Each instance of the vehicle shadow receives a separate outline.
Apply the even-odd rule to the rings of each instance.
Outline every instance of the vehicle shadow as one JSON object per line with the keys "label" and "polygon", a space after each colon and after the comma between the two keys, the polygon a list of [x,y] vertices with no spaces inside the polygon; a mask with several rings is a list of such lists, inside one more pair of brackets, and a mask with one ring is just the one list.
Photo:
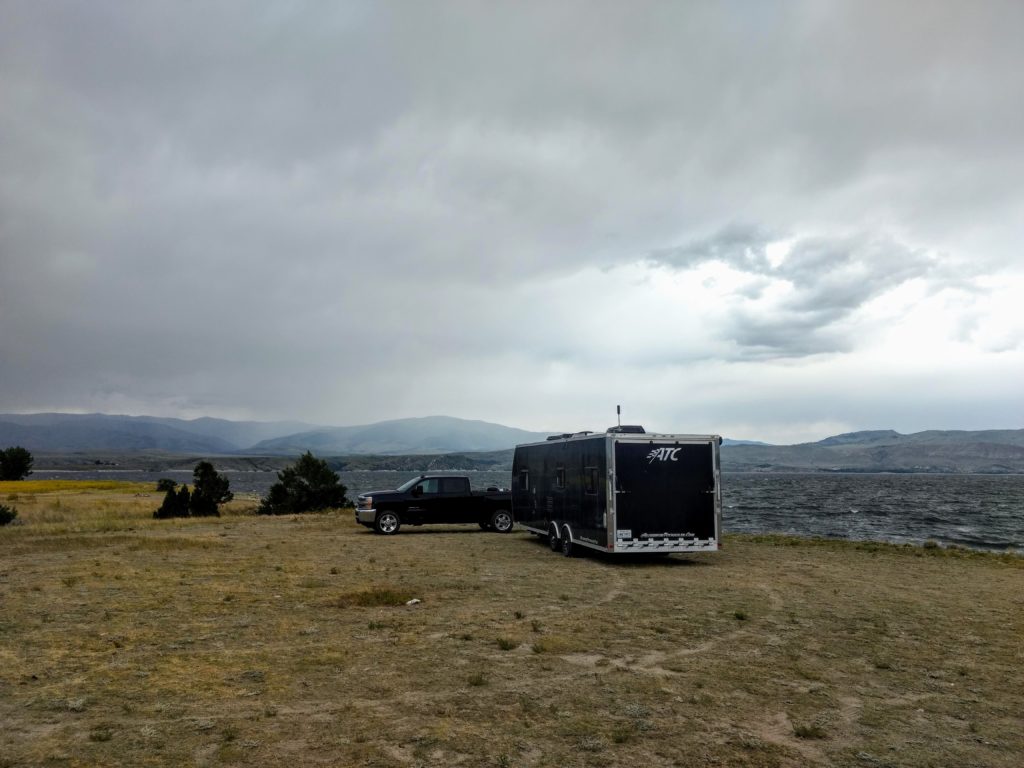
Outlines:
{"label": "vehicle shadow", "polygon": [[[705,553],[615,554],[590,549],[586,547],[577,547],[573,559],[585,559],[609,565],[642,568],[667,568],[708,566],[713,564],[703,559],[693,559],[692,555]],[[552,552],[546,538],[534,534],[528,537],[518,537],[519,540],[530,546],[545,550],[553,557],[565,557],[559,552]]]}
{"label": "vehicle shadow", "polygon": [[[398,533],[391,536],[381,536],[381,538],[399,537],[419,535],[470,535],[474,534],[500,536],[504,536],[509,534],[497,534],[496,532],[482,529],[476,524],[458,525],[442,525],[432,524],[420,526],[416,526],[409,524],[403,524]],[[370,528],[366,528],[363,534],[367,535],[380,536]]]}

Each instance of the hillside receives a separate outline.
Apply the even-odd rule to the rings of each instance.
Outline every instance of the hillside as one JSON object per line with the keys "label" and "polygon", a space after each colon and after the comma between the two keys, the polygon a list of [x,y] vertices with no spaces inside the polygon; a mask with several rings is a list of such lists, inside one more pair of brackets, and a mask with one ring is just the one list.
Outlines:
{"label": "hillside", "polygon": [[322,455],[359,454],[432,454],[436,453],[493,451],[511,448],[517,444],[545,439],[551,432],[532,432],[481,421],[472,421],[443,416],[432,416],[388,421],[367,425],[319,429],[260,442],[248,449],[247,453],[272,455],[279,454],[293,455],[309,450]]}
{"label": "hillside", "polygon": [[38,414],[0,414],[0,446],[20,445],[37,454],[95,454],[104,461],[108,455],[146,453],[257,456],[293,456],[309,450],[320,455],[338,456],[351,454],[412,455],[499,451],[510,449],[519,443],[543,439],[551,432],[532,432],[492,423],[439,416],[394,420],[355,426],[329,427],[297,422],[238,422],[220,419],[202,418],[193,420],[121,415],[42,413]]}
{"label": "hillside", "polygon": [[[220,466],[275,467],[307,450],[332,459],[334,466],[354,469],[495,468],[511,466],[511,449],[517,444],[541,440],[554,432],[532,432],[498,424],[441,416],[401,419],[356,426],[319,427],[300,422],[239,422],[207,418],[187,420],[165,418],[47,413],[43,414],[0,414],[0,446],[21,445],[37,455],[37,468],[78,468],[95,463],[127,467],[173,465],[199,457],[217,457]],[[722,448],[722,467],[728,471],[948,472],[953,473],[1024,473],[1024,429],[975,431],[931,430],[906,435],[892,430],[871,430],[835,435],[816,442],[784,446],[725,439]]]}
{"label": "hillside", "polygon": [[1024,473],[1024,430],[952,431],[927,431],[905,435],[891,430],[876,430],[837,435],[817,442],[785,446],[743,445],[722,446],[722,468],[731,471],[948,472],[953,473]]}
{"label": "hillside", "polygon": [[64,453],[88,451],[97,452],[160,451],[175,453],[203,453],[224,454],[237,452],[259,441],[310,429],[312,425],[301,422],[268,422],[234,421],[204,417],[192,420],[155,417],[96,414],[40,413],[36,414],[0,414],[0,445],[21,445],[34,452]]}

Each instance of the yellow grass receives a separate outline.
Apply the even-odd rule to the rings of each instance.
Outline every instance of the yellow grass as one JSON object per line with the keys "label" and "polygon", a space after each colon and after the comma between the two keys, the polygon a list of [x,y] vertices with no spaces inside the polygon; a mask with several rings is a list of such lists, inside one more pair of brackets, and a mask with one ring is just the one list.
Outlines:
{"label": "yellow grass", "polygon": [[27,494],[80,492],[87,491],[102,491],[111,493],[128,494],[154,492],[155,485],[151,483],[136,483],[112,480],[69,480],[51,479],[42,480],[0,481],[0,497]]}
{"label": "yellow grass", "polygon": [[1019,768],[1024,749],[1024,559],[915,548],[800,541],[779,537],[729,537],[723,553],[655,562],[561,558],[526,533],[502,536],[459,527],[405,529],[396,537],[379,537],[353,523],[350,512],[281,518],[234,515],[215,519],[157,522],[148,517],[159,498],[78,489],[26,504],[23,525],[0,528],[0,768],[26,765],[495,766],[987,766]]}
{"label": "yellow grass", "polygon": [[[155,483],[138,483],[108,480],[25,480],[0,482],[0,503],[17,509],[19,522],[37,532],[44,532],[52,534],[119,531],[132,529],[151,520],[153,513],[161,504],[165,494],[155,491]],[[221,514],[227,516],[252,513],[258,500],[251,496],[241,496],[221,508]],[[18,528],[0,528],[0,542]],[[173,525],[191,525],[199,520],[174,520]]]}

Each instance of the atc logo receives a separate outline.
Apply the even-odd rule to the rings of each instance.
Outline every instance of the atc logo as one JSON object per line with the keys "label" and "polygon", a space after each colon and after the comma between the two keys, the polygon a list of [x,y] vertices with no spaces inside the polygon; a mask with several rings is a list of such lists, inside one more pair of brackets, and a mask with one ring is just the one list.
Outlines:
{"label": "atc logo", "polygon": [[677,455],[681,449],[679,448],[670,448],[665,447],[652,450],[646,457],[649,463],[652,464],[656,461],[666,462],[667,461],[678,461]]}

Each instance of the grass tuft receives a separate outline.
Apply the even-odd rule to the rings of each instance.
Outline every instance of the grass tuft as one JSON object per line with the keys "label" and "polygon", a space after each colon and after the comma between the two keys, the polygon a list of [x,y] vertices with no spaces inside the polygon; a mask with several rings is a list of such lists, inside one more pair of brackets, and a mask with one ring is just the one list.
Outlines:
{"label": "grass tuft", "polygon": [[360,607],[391,607],[404,605],[414,597],[411,592],[388,586],[383,586],[363,589],[345,593],[337,597],[330,605],[341,608]]}
{"label": "grass tuft", "polygon": [[826,733],[820,726],[811,724],[813,725],[803,725],[794,727],[794,734],[797,738],[806,739],[823,739],[827,737]]}

